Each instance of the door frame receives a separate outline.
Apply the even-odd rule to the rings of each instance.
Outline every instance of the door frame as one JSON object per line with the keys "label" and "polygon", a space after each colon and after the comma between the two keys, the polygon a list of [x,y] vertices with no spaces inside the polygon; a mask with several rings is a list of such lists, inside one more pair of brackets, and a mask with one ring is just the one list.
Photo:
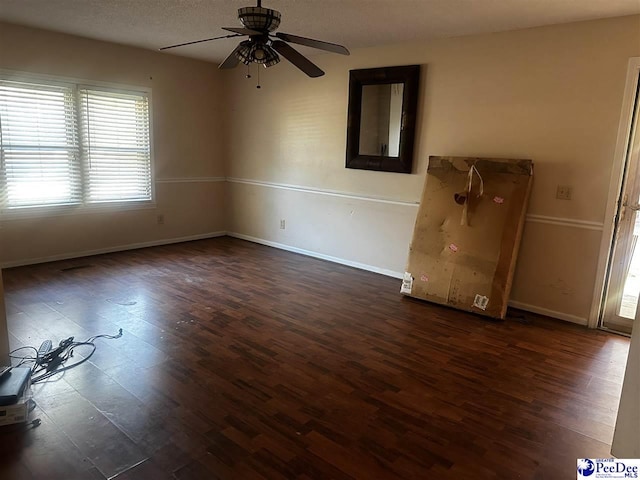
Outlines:
{"label": "door frame", "polygon": [[598,328],[601,324],[605,298],[609,276],[609,266],[616,227],[619,205],[624,178],[635,103],[640,100],[636,96],[638,84],[640,80],[640,57],[629,58],[620,120],[610,182],[609,192],[605,214],[605,218],[596,274],[596,281],[588,323],[588,328]]}

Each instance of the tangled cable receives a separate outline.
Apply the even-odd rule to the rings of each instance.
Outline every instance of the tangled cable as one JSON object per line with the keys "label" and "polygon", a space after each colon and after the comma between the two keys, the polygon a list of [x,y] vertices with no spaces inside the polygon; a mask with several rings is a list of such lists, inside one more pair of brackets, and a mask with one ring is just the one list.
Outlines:
{"label": "tangled cable", "polygon": [[[20,347],[10,352],[10,358],[19,358],[20,360],[16,367],[18,367],[26,363],[33,362],[31,377],[32,384],[45,380],[55,375],[63,372],[75,367],[89,360],[96,350],[95,340],[100,338],[115,339],[122,337],[122,330],[120,327],[118,335],[111,335],[103,334],[93,336],[84,341],[76,342],[73,337],[62,340],[57,347],[42,354],[35,347],[31,346]],[[65,362],[74,356],[74,350],[79,347],[86,347],[92,348],[90,352],[80,360],[69,365],[65,365]],[[24,349],[31,349],[35,351],[35,356],[16,356],[15,353]]]}

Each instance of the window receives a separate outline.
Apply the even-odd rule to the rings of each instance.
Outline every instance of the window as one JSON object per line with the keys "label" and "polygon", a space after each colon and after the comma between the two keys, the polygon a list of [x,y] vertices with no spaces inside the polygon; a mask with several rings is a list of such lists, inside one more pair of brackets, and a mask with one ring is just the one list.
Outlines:
{"label": "window", "polygon": [[8,207],[17,207],[39,205],[76,203],[81,201],[80,181],[79,154],[75,117],[73,91],[67,87],[33,85],[10,82],[0,82],[0,139],[2,170],[3,203]]}
{"label": "window", "polygon": [[151,180],[148,101],[146,96],[115,93],[91,89],[81,89],[80,94],[83,162],[87,171],[86,180],[86,196],[89,202],[101,202],[131,200],[151,200]]}
{"label": "window", "polygon": [[86,205],[111,202],[152,201],[149,108],[147,92],[124,92],[106,88],[62,83],[22,82],[0,79],[0,194],[0,208],[5,211],[25,207],[60,205]]}

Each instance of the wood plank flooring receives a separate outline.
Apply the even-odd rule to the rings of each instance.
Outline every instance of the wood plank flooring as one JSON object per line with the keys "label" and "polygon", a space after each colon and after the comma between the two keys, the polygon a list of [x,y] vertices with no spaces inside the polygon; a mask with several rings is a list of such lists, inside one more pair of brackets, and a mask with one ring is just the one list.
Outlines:
{"label": "wood plank flooring", "polygon": [[626,338],[520,312],[500,323],[400,296],[398,280],[226,237],[6,270],[4,274],[11,348],[74,336],[78,339],[124,329],[121,339],[97,341],[98,348],[91,360],[57,378],[32,387],[37,407],[31,416],[43,420],[35,429],[0,427],[0,479],[244,479],[575,479],[577,457],[608,457],[628,346]]}

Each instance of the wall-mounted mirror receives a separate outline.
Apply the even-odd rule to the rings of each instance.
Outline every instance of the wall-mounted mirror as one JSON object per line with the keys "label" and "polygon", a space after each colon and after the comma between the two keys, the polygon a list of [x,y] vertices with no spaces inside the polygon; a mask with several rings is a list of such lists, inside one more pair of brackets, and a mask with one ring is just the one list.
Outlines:
{"label": "wall-mounted mirror", "polygon": [[391,67],[355,70],[350,71],[346,167],[352,168],[394,172],[411,173],[412,166],[420,69],[419,65]]}

